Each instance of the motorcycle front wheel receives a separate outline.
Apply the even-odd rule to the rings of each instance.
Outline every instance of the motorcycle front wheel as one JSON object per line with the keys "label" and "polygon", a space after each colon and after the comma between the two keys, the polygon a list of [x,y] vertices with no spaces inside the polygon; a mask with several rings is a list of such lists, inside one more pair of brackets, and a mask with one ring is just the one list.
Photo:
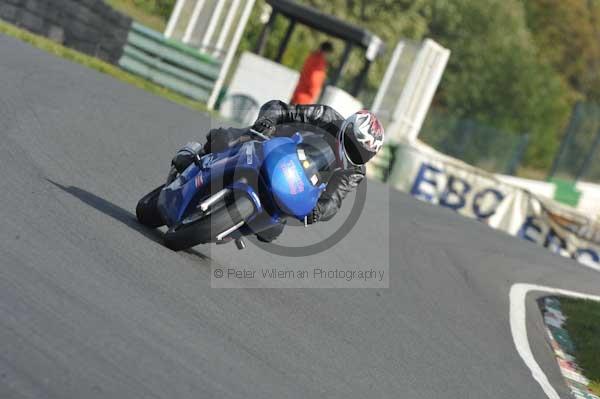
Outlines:
{"label": "motorcycle front wheel", "polygon": [[182,223],[171,228],[165,233],[165,245],[172,250],[177,251],[189,248],[199,244],[215,242],[218,234],[236,225],[242,221],[247,221],[250,216],[255,212],[254,204],[246,194],[237,194],[223,205],[214,204],[209,214],[205,215],[190,223]]}
{"label": "motorcycle front wheel", "polygon": [[165,225],[158,210],[157,204],[159,195],[164,185],[161,185],[140,199],[136,207],[136,216],[139,222],[148,227],[155,228]]}

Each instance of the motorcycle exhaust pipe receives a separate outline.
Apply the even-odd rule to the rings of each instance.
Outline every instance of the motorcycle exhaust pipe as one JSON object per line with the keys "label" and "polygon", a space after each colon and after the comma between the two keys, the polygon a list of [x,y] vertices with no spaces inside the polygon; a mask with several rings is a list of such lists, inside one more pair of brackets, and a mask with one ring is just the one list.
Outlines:
{"label": "motorcycle exhaust pipe", "polygon": [[231,233],[235,231],[241,227],[245,222],[243,220],[238,223],[230,228],[220,233],[216,236],[217,241],[220,241]]}
{"label": "motorcycle exhaust pipe", "polygon": [[208,198],[200,204],[199,208],[200,206],[201,211],[206,212],[209,208],[209,207],[213,205],[227,195],[231,190],[228,188],[224,188]]}

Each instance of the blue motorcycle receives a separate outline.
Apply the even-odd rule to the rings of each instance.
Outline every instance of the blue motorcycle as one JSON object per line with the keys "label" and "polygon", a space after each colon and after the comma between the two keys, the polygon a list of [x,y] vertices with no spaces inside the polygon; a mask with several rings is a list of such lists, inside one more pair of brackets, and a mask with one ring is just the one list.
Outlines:
{"label": "blue motorcycle", "polygon": [[306,222],[306,216],[312,211],[325,187],[335,164],[335,157],[331,146],[320,136],[307,132],[296,132],[290,137],[268,137],[249,129],[251,139],[224,152],[207,154],[198,158],[181,173],[177,173],[172,169],[166,183],[143,197],[136,206],[136,216],[141,223],[150,227],[158,227],[166,224],[165,245],[174,250],[181,250],[200,244],[234,241],[239,249],[245,248],[244,236],[255,234],[281,223],[287,218],[294,218]]}

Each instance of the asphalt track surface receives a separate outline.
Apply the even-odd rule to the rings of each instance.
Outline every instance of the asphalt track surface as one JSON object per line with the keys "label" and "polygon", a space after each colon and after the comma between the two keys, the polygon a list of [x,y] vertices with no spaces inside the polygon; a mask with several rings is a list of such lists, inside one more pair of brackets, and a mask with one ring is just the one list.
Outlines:
{"label": "asphalt track surface", "polygon": [[[339,245],[305,260],[274,256],[252,245],[240,253],[232,245],[199,247],[192,251],[175,253],[160,245],[162,233],[137,226],[132,212],[139,197],[161,182],[172,153],[189,139],[203,135],[214,122],[207,116],[170,103],[95,72],[54,57],[15,40],[0,35],[0,398],[513,398],[546,398],[515,349],[509,326],[509,289],[514,282],[531,283],[596,294],[600,292],[600,274],[446,210],[419,202],[375,182],[369,182],[368,203],[355,229]],[[346,264],[390,261],[390,289],[210,289],[211,265],[284,264],[291,262]],[[528,328],[533,354],[557,391],[566,397],[564,384],[546,343],[533,295],[528,297]],[[328,233],[325,223],[306,230],[295,227],[285,232],[281,242],[294,242]]]}

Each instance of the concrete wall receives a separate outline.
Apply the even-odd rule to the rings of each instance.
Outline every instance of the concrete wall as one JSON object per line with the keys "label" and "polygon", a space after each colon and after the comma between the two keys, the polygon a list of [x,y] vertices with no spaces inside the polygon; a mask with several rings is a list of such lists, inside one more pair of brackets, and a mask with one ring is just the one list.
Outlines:
{"label": "concrete wall", "polygon": [[117,63],[121,55],[131,24],[131,19],[117,12],[101,0],[0,0],[0,19],[24,28],[34,33],[46,36],[69,47],[112,63]]}

